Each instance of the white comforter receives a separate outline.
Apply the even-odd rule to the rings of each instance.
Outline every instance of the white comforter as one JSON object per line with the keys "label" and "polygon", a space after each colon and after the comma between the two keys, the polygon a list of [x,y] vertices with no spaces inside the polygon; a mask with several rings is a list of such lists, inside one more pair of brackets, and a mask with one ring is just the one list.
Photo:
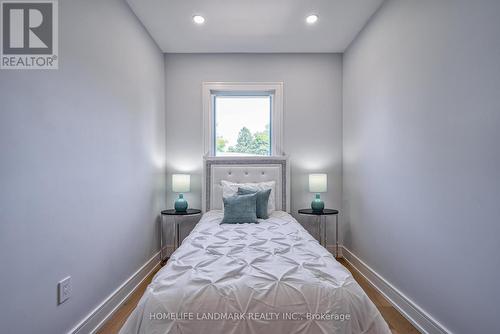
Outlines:
{"label": "white comforter", "polygon": [[343,333],[390,334],[390,330],[377,309],[346,269],[324,248],[289,214],[278,211],[273,213],[268,220],[259,220],[260,224],[220,225],[223,214],[219,211],[212,211],[205,214],[195,228],[169,260],[166,266],[158,272],[137,306],[121,330],[120,334],[199,333],[247,334],[256,333],[288,334],[293,333]]}

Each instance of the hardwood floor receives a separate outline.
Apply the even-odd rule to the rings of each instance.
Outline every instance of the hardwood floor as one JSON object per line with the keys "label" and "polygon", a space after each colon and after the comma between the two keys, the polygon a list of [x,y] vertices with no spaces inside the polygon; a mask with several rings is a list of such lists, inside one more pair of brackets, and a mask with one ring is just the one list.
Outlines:
{"label": "hardwood floor", "polygon": [[[388,324],[393,334],[419,334],[419,331],[405,318],[380,294],[371,285],[368,281],[343,259],[339,259],[339,262],[346,267],[376,306]],[[131,296],[112,316],[97,333],[100,334],[114,334],[118,332],[139,301],[147,286],[151,281],[156,271],[151,273]]]}
{"label": "hardwood floor", "polygon": [[146,288],[150,283],[152,279],[158,270],[151,273],[138,287],[130,297],[112,316],[101,328],[96,334],[113,334],[118,333],[120,329],[123,325],[136,306],[143,294]]}

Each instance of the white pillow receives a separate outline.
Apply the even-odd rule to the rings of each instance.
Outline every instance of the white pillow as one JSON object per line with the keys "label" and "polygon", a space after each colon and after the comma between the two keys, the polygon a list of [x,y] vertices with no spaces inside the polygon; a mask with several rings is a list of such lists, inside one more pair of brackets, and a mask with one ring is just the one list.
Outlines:
{"label": "white pillow", "polygon": [[268,214],[270,214],[276,210],[275,201],[275,187],[276,183],[275,181],[271,181],[256,183],[236,183],[224,180],[221,180],[222,190],[223,194],[223,198],[234,196],[238,191],[239,187],[245,188],[257,191],[272,189],[271,190],[268,202]]}

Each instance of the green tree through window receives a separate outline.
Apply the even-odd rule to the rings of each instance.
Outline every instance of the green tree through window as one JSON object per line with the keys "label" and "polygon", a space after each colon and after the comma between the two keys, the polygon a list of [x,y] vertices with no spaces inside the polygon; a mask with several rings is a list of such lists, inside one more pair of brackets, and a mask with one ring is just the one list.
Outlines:
{"label": "green tree through window", "polygon": [[[241,128],[239,132],[236,145],[228,147],[227,152],[236,153],[242,153],[260,155],[269,155],[270,146],[269,133],[269,124],[267,124],[264,131],[256,132],[253,135],[247,127]],[[224,152],[223,148],[224,148],[227,142],[221,137],[217,137],[217,148],[219,151]],[[219,143],[223,143],[223,145],[219,145]]]}
{"label": "green tree through window", "polygon": [[217,137],[216,142],[216,148],[218,152],[225,152],[226,150],[226,146],[228,142],[228,140],[227,140],[222,137]]}

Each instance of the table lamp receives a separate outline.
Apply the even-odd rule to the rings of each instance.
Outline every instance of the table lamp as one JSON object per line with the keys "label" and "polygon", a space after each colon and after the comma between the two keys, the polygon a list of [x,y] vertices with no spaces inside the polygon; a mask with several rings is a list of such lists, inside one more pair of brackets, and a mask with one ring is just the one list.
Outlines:
{"label": "table lamp", "polygon": [[324,207],[324,203],[320,197],[320,193],[327,192],[327,174],[309,174],[309,192],[316,193],[314,200],[311,203],[311,207],[313,211],[318,212],[323,211]]}
{"label": "table lamp", "polygon": [[179,194],[174,204],[174,207],[177,212],[186,212],[188,206],[188,202],[184,198],[183,193],[190,191],[190,174],[172,174],[172,191]]}

